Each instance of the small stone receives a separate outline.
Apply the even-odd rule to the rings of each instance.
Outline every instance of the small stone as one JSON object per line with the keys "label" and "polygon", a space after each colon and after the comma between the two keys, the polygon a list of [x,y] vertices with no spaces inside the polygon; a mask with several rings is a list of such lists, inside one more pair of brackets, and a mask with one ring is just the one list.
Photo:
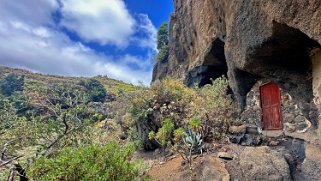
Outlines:
{"label": "small stone", "polygon": [[161,165],[162,165],[166,163],[167,162],[162,161],[158,164]]}
{"label": "small stone", "polygon": [[271,146],[275,146],[279,145],[279,141],[272,141],[268,144]]}
{"label": "small stone", "polygon": [[244,125],[240,125],[242,126],[230,126],[229,129],[229,133],[236,134],[242,134],[246,132],[246,126]]}
{"label": "small stone", "polygon": [[226,152],[219,152],[218,155],[219,158],[226,160],[233,160],[234,159],[234,155],[230,153]]}
{"label": "small stone", "polygon": [[296,117],[292,114],[294,113],[284,113],[284,121],[287,122],[294,122],[295,118]]}
{"label": "small stone", "polygon": [[186,165],[187,161],[186,160],[182,160],[181,162],[181,166],[182,166]]}
{"label": "small stone", "polygon": [[250,127],[246,127],[246,133],[249,134],[256,134],[254,135],[259,134],[257,127],[258,126],[248,126]]}
{"label": "small stone", "polygon": [[305,121],[305,122],[298,124],[297,129],[297,131],[295,132],[301,133],[305,133],[311,126],[312,125],[310,121],[306,120]]}
{"label": "small stone", "polygon": [[291,132],[290,133],[295,131],[296,129],[296,125],[291,123],[285,123],[285,129],[287,132]]}
{"label": "small stone", "polygon": [[299,115],[295,118],[295,122],[298,123],[302,123],[303,121],[303,124],[306,120],[306,118],[304,116],[300,115]]}
{"label": "small stone", "polygon": [[154,152],[154,155],[157,155],[161,153],[161,151],[158,147]]}

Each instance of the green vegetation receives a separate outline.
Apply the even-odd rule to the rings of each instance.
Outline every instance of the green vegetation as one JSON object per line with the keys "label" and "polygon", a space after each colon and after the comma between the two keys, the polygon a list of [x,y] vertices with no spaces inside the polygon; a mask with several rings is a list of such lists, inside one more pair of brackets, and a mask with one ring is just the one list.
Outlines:
{"label": "green vegetation", "polygon": [[191,129],[196,132],[200,131],[201,129],[202,124],[200,120],[198,119],[194,119],[196,118],[192,119],[189,123],[188,128]]}
{"label": "green vegetation", "polygon": [[160,128],[156,134],[153,131],[149,133],[149,139],[156,139],[156,140],[162,147],[166,147],[167,144],[170,140],[172,136],[171,135],[174,128],[174,124],[172,123],[170,119],[165,119],[162,127]]}
{"label": "green vegetation", "polygon": [[104,102],[107,96],[107,93],[103,85],[98,80],[94,79],[90,79],[85,81],[84,80],[79,83],[81,85],[85,87],[89,95],[90,100],[94,102]]}
{"label": "green vegetation", "polygon": [[157,56],[157,60],[161,62],[166,62],[168,59],[169,53],[169,49],[168,45],[163,46],[160,50],[159,48],[159,52]]}
{"label": "green vegetation", "polygon": [[[195,154],[202,153],[203,148],[202,143],[203,145],[202,135],[199,133],[194,132],[191,130],[190,130],[184,135],[183,139],[183,143],[185,143],[178,146],[182,149],[180,150],[176,150],[180,153],[182,153],[183,152],[185,156],[182,157],[186,160],[188,160],[190,170],[191,168],[192,170],[192,154]],[[179,141],[178,143],[180,143]]]}
{"label": "green vegetation", "polygon": [[92,146],[77,148],[65,148],[54,158],[47,159],[46,157],[40,157],[31,168],[29,171],[30,178],[41,181],[53,180],[70,181],[86,181],[91,180],[100,181],[117,181],[122,180],[126,181],[139,180],[138,177],[141,166],[141,164],[137,162],[130,162],[135,147],[132,144],[122,148],[115,142],[111,142],[104,146]]}
{"label": "green vegetation", "polygon": [[182,139],[185,133],[185,130],[182,128],[176,128],[178,129],[174,130],[174,141],[176,142]]}
{"label": "green vegetation", "polygon": [[[126,147],[109,141],[127,138],[131,118],[126,113],[129,108],[129,98],[134,90],[138,90],[142,88],[104,77],[96,77],[92,79],[53,76],[36,74],[21,70],[0,67],[0,80],[1,84],[0,105],[0,162],[6,164],[0,167],[0,180],[6,180],[10,174],[14,177],[22,179],[30,178],[34,180],[89,180],[98,180],[139,180],[139,165],[131,160],[131,156],[134,150],[132,145]],[[123,90],[121,94],[114,95],[110,92],[118,92],[119,88]],[[104,168],[98,168],[98,164],[106,161]],[[71,169],[64,170],[65,166]],[[51,167],[59,169],[50,170]]]}
{"label": "green vegetation", "polygon": [[23,91],[24,81],[24,76],[20,76],[16,74],[12,73],[11,73],[7,75],[0,81],[0,93],[5,96],[11,96],[14,92],[19,91]]}
{"label": "green vegetation", "polygon": [[[224,76],[213,81],[212,85],[207,85],[201,88],[197,87],[187,87],[179,80],[170,78],[156,82],[149,88],[136,86],[111,79],[105,76],[99,76],[92,78],[82,78],[64,77],[35,74],[25,71],[6,68],[0,68],[0,162],[6,164],[0,167],[0,180],[6,180],[9,174],[22,179],[41,180],[143,180],[145,175],[141,173],[141,164],[132,160],[134,149],[133,143],[145,150],[154,150],[159,147],[163,153],[173,151],[179,154],[192,166],[192,155],[202,153],[204,142],[224,139],[229,126],[234,119],[233,115],[238,112],[231,98],[227,95],[228,83]],[[160,43],[163,47],[167,39]]]}
{"label": "green vegetation", "polygon": [[[131,112],[134,120],[133,127],[137,133],[135,139],[140,140],[146,150],[155,148],[158,145],[154,143],[158,141],[163,145],[157,138],[157,134],[160,129],[163,133],[164,126],[168,119],[172,121],[173,127],[171,130],[179,129],[180,132],[176,131],[174,134],[167,132],[167,136],[171,136],[165,141],[173,143],[175,138],[181,133],[181,128],[185,130],[189,128],[196,132],[201,133],[203,139],[207,141],[214,140],[219,140],[223,138],[227,131],[231,121],[234,120],[233,115],[237,110],[232,100],[227,94],[228,84],[226,78],[222,77],[215,80],[212,85],[207,85],[201,89],[197,87],[193,88],[186,87],[181,81],[173,79],[167,79],[154,84],[150,90],[145,90],[144,93],[137,94],[132,100]],[[147,139],[152,138],[156,135],[156,139]],[[138,96],[144,94],[144,97]]]}
{"label": "green vegetation", "polygon": [[166,22],[164,22],[160,27],[157,34],[157,48],[159,51],[157,58],[158,61],[165,62],[168,60],[169,52],[169,45],[168,47],[169,39],[169,32],[168,23]]}

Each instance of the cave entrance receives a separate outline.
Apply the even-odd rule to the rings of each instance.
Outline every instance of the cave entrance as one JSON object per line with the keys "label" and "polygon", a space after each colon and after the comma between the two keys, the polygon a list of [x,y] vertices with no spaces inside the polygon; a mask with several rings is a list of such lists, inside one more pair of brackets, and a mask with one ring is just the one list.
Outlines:
{"label": "cave entrance", "polygon": [[311,52],[313,49],[320,48],[320,44],[310,38],[299,30],[280,23],[274,22],[273,25],[273,33],[271,37],[262,44],[252,49],[247,56],[247,64],[243,70],[239,70],[236,76],[240,76],[237,80],[237,85],[240,86],[238,94],[244,97],[246,105],[256,100],[248,100],[248,92],[254,89],[250,85],[255,86],[259,81],[262,84],[269,82],[274,82],[280,87],[282,94],[281,104],[282,104],[283,123],[287,122],[297,128],[302,126],[302,130],[311,123],[315,126],[317,126],[317,122],[318,112],[314,103],[313,85],[315,84],[314,77],[315,72],[312,71],[316,68],[312,64]]}
{"label": "cave entrance", "polygon": [[224,48],[225,44],[221,39],[217,38],[216,38],[207,49],[205,53],[203,65],[196,67],[192,70],[189,73],[186,79],[185,83],[189,86],[194,86],[195,84],[201,87],[207,84],[212,84],[212,80],[214,80],[224,75],[226,78],[228,69],[226,60],[224,52]]}

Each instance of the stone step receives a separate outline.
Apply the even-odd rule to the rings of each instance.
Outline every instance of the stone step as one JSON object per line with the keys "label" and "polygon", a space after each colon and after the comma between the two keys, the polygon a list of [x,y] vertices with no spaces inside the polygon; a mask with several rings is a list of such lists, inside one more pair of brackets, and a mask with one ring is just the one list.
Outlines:
{"label": "stone step", "polygon": [[282,130],[265,130],[267,131],[262,130],[262,134],[263,136],[275,138],[280,137],[284,135],[284,131]]}

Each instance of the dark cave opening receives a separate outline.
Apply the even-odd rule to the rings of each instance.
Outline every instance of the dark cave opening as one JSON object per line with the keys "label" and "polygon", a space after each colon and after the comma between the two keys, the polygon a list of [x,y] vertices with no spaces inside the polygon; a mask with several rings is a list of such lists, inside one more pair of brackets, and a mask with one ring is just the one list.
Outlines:
{"label": "dark cave opening", "polygon": [[[306,35],[299,30],[288,26],[287,25],[274,22],[273,27],[273,32],[272,36],[268,40],[258,47],[255,47],[252,52],[249,56],[250,62],[249,68],[257,74],[268,74],[272,74],[274,69],[282,69],[288,71],[294,71],[302,73],[311,72],[311,67],[310,52],[313,48],[321,46],[317,42],[311,39]],[[271,75],[264,75],[267,76]]]}
{"label": "dark cave opening", "polygon": [[245,106],[246,98],[246,94],[250,91],[252,86],[259,80],[268,81],[272,81],[278,84],[282,90],[283,94],[289,94],[298,109],[293,109],[295,115],[301,114],[310,120],[316,128],[317,116],[314,110],[313,99],[312,76],[312,62],[310,56],[311,49],[321,47],[318,43],[310,38],[299,30],[280,23],[274,22],[273,27],[273,33],[271,37],[261,45],[256,47],[251,50],[247,57],[247,64],[244,70],[237,70],[235,71],[238,87],[238,92],[241,98],[241,104],[242,110]]}
{"label": "dark cave opening", "polygon": [[225,44],[223,41],[218,38],[216,38],[211,44],[205,53],[203,65],[196,67],[192,70],[189,73],[186,79],[185,83],[189,86],[194,86],[195,84],[200,87],[201,87],[207,84],[211,84],[213,80],[222,76],[223,76],[227,77],[227,73],[228,69],[226,60],[224,52],[224,48]]}
{"label": "dark cave opening", "polygon": [[239,99],[238,101],[242,110],[244,110],[244,109],[246,105],[246,98],[247,94],[251,89],[253,86],[261,77],[245,71],[243,71],[239,69],[236,69],[234,70],[235,74],[236,86],[238,89]]}

